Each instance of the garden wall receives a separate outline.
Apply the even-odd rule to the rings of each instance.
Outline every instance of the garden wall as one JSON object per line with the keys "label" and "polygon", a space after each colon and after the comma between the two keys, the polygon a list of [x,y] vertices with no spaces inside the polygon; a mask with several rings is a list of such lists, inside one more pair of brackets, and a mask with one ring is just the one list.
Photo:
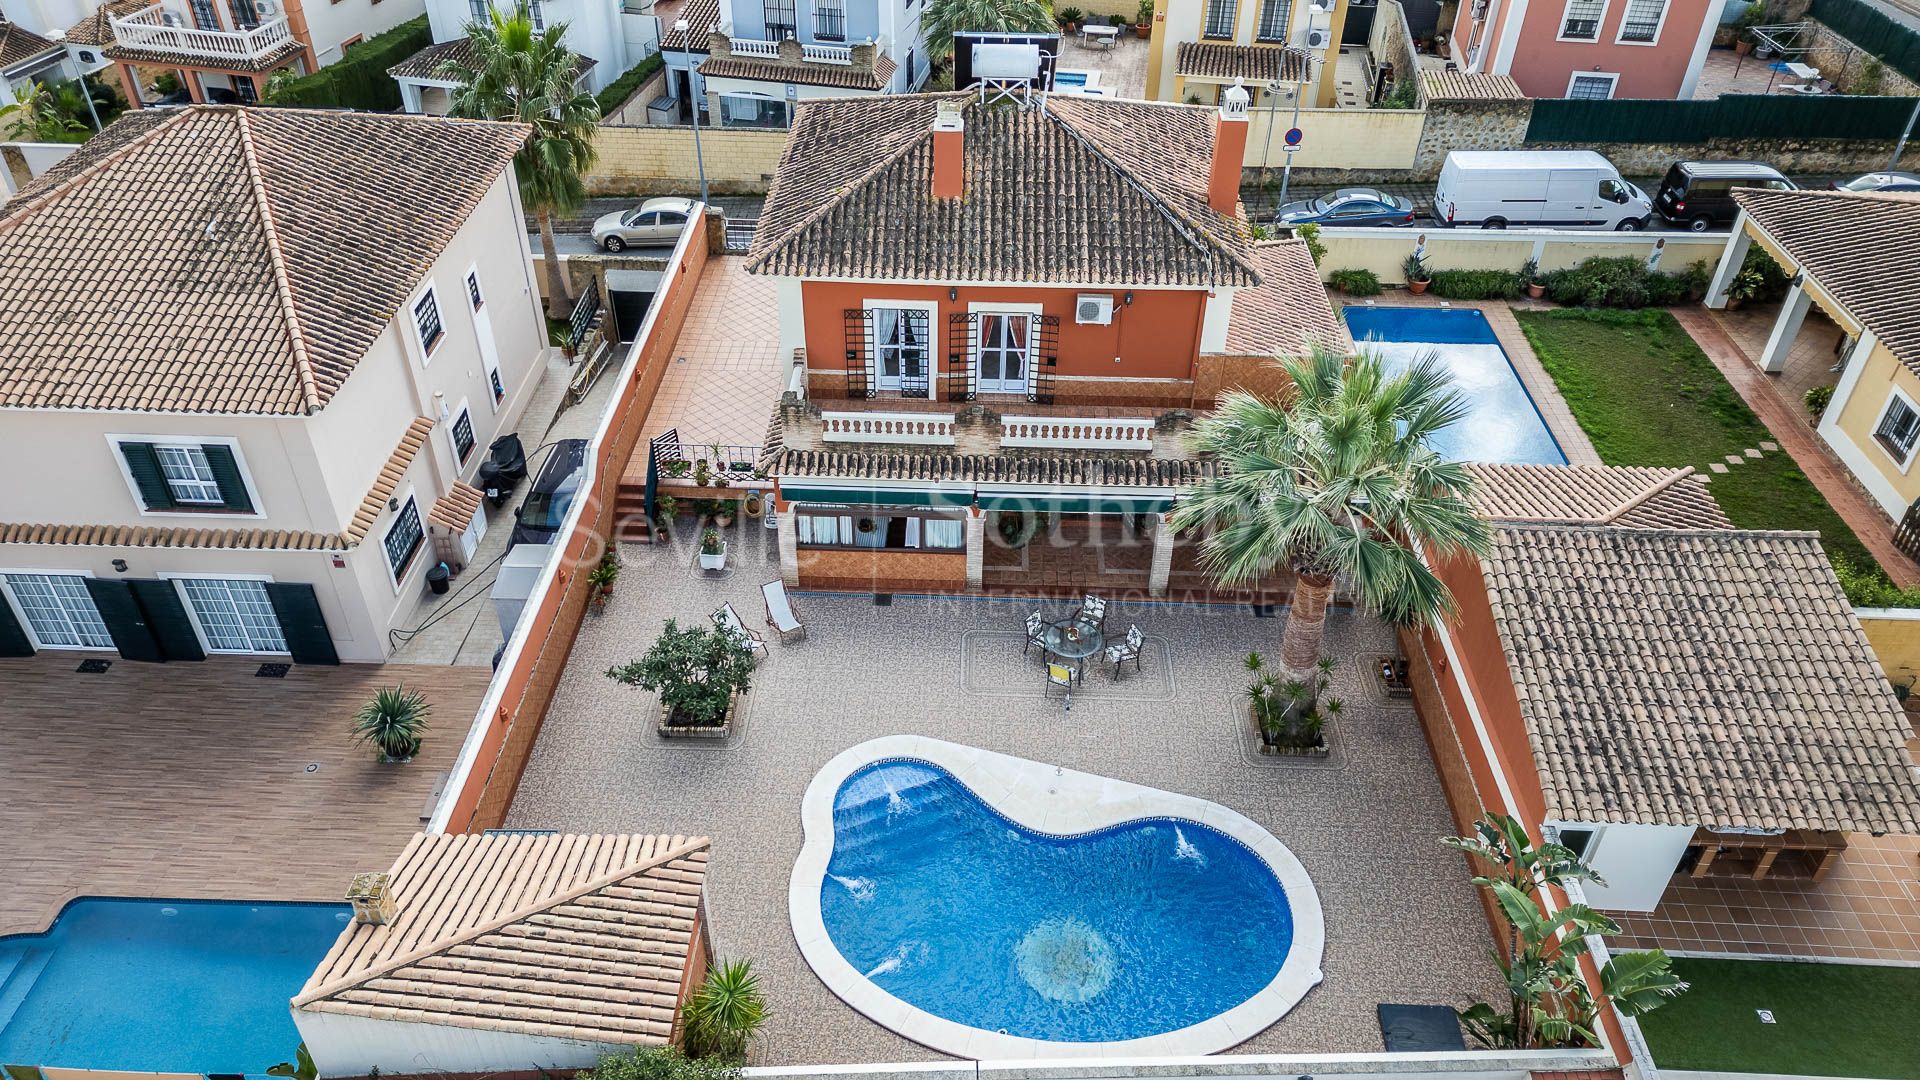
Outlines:
{"label": "garden wall", "polygon": [[1658,269],[1677,273],[1696,261],[1716,264],[1725,246],[1725,235],[1709,234],[1582,232],[1542,229],[1481,230],[1477,229],[1402,229],[1372,228],[1323,230],[1320,240],[1328,249],[1319,266],[1323,279],[1342,269],[1370,269],[1383,283],[1403,283],[1402,262],[1418,243],[1425,242],[1425,259],[1432,270],[1518,270],[1529,257],[1538,261],[1540,271],[1569,268],[1589,258],[1627,256],[1649,258],[1659,253]]}
{"label": "garden wall", "polygon": [[1856,613],[1886,677],[1898,684],[1920,676],[1920,609],[1856,608]]}
{"label": "garden wall", "polygon": [[[602,124],[594,140],[598,158],[594,170],[583,178],[592,195],[640,195],[684,193],[699,175],[692,127],[672,126],[619,126]],[[734,130],[703,127],[699,134],[700,150],[711,192],[728,195],[765,194],[787,141],[787,130]]]}

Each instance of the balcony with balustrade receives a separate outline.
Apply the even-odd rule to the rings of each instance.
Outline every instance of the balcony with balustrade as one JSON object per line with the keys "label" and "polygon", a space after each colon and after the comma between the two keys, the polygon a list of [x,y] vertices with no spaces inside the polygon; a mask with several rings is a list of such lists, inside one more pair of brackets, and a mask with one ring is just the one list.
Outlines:
{"label": "balcony with balustrade", "polygon": [[879,90],[888,85],[896,69],[884,39],[845,43],[803,42],[790,35],[780,41],[731,35],[732,25],[724,24],[716,28],[710,39],[709,62],[701,68],[710,77],[756,78],[853,89]]}
{"label": "balcony with balustrade", "polygon": [[236,29],[202,29],[191,10],[184,6],[160,2],[110,19],[116,45],[109,53],[120,59],[178,63],[227,69],[258,71],[303,47],[293,34],[285,15],[262,19],[255,26]]}

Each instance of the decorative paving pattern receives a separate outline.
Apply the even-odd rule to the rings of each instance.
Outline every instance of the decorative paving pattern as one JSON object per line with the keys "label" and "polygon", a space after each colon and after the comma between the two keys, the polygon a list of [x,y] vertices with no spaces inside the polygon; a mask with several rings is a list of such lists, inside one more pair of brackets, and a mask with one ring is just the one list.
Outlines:
{"label": "decorative paving pattern", "polygon": [[[963,630],[961,637],[964,656],[961,690],[985,696],[1031,698],[1037,689],[1045,693],[1045,667],[1040,648],[1025,649],[1025,631]],[[1083,677],[1077,679],[1072,693],[1076,705],[1107,698],[1143,701],[1172,701],[1179,691],[1165,642],[1151,636],[1144,641],[1138,671],[1130,661],[1122,669],[1117,680],[1100,653],[1086,659]],[[1124,635],[1124,624],[1108,618],[1113,640]],[[1070,610],[1057,607],[1039,609],[1051,618],[1064,617]],[[1076,662],[1064,661],[1071,668]],[[1014,607],[1017,613],[1027,608]]]}
{"label": "decorative paving pattern", "polygon": [[800,798],[812,776],[834,755],[865,739],[900,733],[922,734],[1208,799],[1245,814],[1278,836],[1307,866],[1327,912],[1326,980],[1280,1022],[1238,1048],[1247,1053],[1377,1052],[1383,1049],[1374,1009],[1381,1001],[1457,1005],[1498,993],[1486,925],[1462,860],[1438,844],[1451,820],[1420,728],[1405,705],[1379,706],[1363,685],[1375,655],[1394,651],[1390,629],[1341,612],[1329,618],[1329,647],[1343,659],[1333,689],[1351,703],[1339,722],[1346,767],[1275,769],[1249,767],[1229,734],[1250,651],[1276,654],[1283,622],[1248,616],[1245,607],[1116,603],[1108,625],[1134,623],[1163,648],[1176,696],[1149,701],[1120,694],[1153,683],[1151,670],[1103,685],[1098,674],[1076,691],[1072,712],[1044,696],[1036,657],[1030,691],[987,693],[967,688],[968,640],[1003,649],[1013,663],[1029,601],[899,595],[885,608],[862,596],[797,593],[793,601],[809,637],[788,645],[769,637],[774,656],[754,685],[751,738],[725,753],[689,752],[660,746],[649,739],[651,697],[605,679],[606,668],[644,652],[666,617],[701,620],[725,599],[757,630],[764,616],[759,585],[778,576],[777,562],[758,522],[729,530],[739,571],[725,581],[700,581],[683,572],[685,553],[666,546],[623,545],[626,573],[606,614],[585,624],[510,813],[508,826],[600,832],[680,832],[714,837],[707,901],[716,953],[752,958],[769,996],[770,1020],[755,1048],[753,1065],[908,1061],[938,1056],[874,1024],[836,999],[807,968],[792,938],[786,904],[789,876],[801,846]]}

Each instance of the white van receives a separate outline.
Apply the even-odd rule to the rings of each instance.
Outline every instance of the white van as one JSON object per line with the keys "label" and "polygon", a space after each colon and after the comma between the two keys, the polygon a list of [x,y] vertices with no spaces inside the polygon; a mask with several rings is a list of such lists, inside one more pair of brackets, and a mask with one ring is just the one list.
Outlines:
{"label": "white van", "polygon": [[1646,193],[1622,179],[1612,163],[1593,151],[1452,151],[1446,156],[1435,191],[1433,216],[1443,224],[1497,229],[1524,225],[1633,231],[1647,228],[1654,208]]}

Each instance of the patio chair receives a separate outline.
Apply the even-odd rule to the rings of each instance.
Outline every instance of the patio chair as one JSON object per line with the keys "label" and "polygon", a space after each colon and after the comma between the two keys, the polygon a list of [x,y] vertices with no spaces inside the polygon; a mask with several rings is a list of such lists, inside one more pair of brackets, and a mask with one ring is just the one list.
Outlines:
{"label": "patio chair", "polygon": [[1092,594],[1086,594],[1083,599],[1082,607],[1076,617],[1078,621],[1096,628],[1103,627],[1106,615],[1107,603],[1105,599]]}
{"label": "patio chair", "polygon": [[1037,646],[1043,649],[1043,655],[1046,651],[1045,633],[1047,628],[1046,620],[1040,611],[1036,610],[1027,616],[1025,625],[1026,633],[1026,642],[1023,648],[1023,656],[1033,648]]}
{"label": "patio chair", "polygon": [[755,664],[768,655],[768,648],[762,635],[747,628],[730,603],[726,602],[710,616],[715,625],[722,629],[735,633],[743,638],[754,655]]}
{"label": "patio chair", "polygon": [[1073,680],[1073,670],[1064,664],[1049,662],[1047,666],[1047,679],[1045,689],[1046,696],[1050,698],[1052,689],[1057,686],[1063,688],[1065,695],[1065,708],[1070,712]]}
{"label": "patio chair", "polygon": [[775,628],[784,644],[792,635],[802,639],[806,638],[806,628],[794,613],[783,582],[778,579],[763,585],[762,589],[767,615],[767,624]]}
{"label": "patio chair", "polygon": [[1117,682],[1122,664],[1128,662],[1135,663],[1137,674],[1141,671],[1141,661],[1144,636],[1138,626],[1130,624],[1124,641],[1107,647],[1105,651],[1105,658],[1113,669],[1113,679]]}

